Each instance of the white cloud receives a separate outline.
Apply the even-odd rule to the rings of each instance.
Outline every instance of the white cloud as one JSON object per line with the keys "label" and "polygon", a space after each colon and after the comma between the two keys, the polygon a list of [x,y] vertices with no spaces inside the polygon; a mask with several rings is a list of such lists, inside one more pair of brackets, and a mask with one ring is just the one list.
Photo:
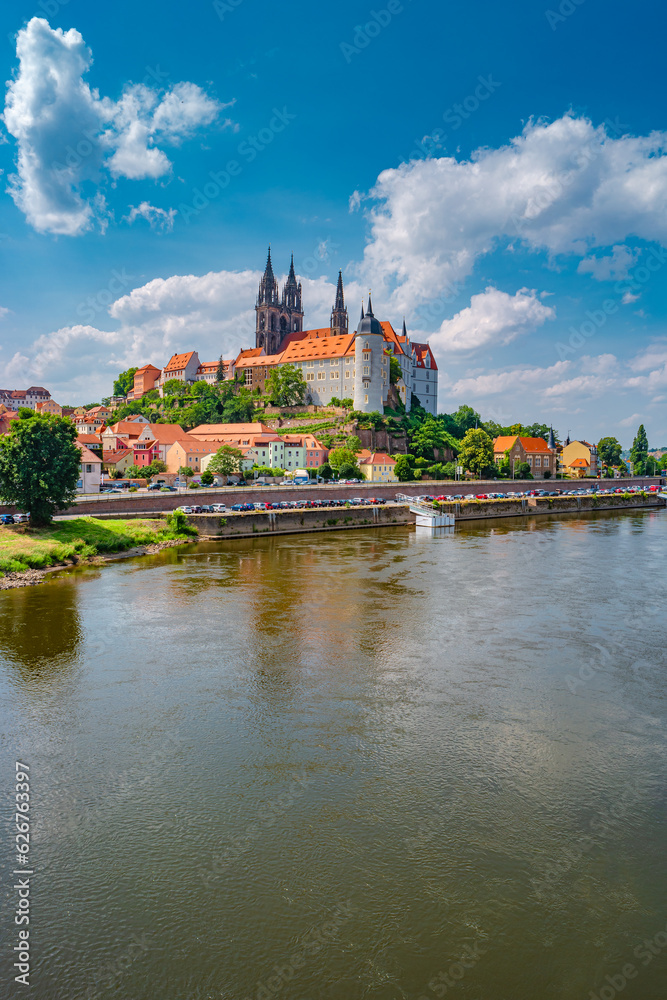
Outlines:
{"label": "white cloud", "polygon": [[151,205],[149,202],[145,201],[136,206],[130,206],[131,210],[124,220],[131,224],[138,218],[142,218],[149,222],[151,228],[161,233],[170,232],[173,230],[174,218],[177,214],[176,209],[171,208],[167,210]]}
{"label": "white cloud", "polygon": [[618,426],[623,427],[630,427],[641,421],[642,417],[641,413],[635,413],[623,419],[618,421]]}
{"label": "white cloud", "polygon": [[594,279],[600,281],[621,280],[627,277],[631,268],[636,262],[640,254],[639,250],[634,250],[622,245],[617,245],[612,248],[612,254],[607,256],[591,256],[584,259],[580,262],[577,269],[578,273],[590,273]]}
{"label": "white cloud", "polygon": [[4,319],[10,312],[8,308],[0,306],[0,320]]}
{"label": "white cloud", "polygon": [[458,399],[483,397],[503,393],[508,393],[515,397],[518,392],[529,389],[537,389],[542,393],[551,380],[560,377],[571,371],[572,361],[560,361],[549,367],[530,366],[510,369],[503,372],[493,372],[457,380],[449,389],[449,393]]}
{"label": "white cloud", "polygon": [[470,306],[463,309],[452,318],[444,321],[438,331],[430,337],[431,346],[437,350],[465,351],[493,345],[506,345],[521,334],[528,332],[555,317],[555,310],[542,304],[537,297],[536,291],[522,288],[513,296],[490,286],[482,293],[472,296]]}
{"label": "white cloud", "polygon": [[17,173],[10,178],[10,194],[31,225],[39,231],[67,235],[80,235],[98,221],[104,226],[105,204],[101,191],[91,196],[83,194],[83,184],[102,185],[109,174],[133,179],[162,177],[171,171],[171,160],[157,144],[175,145],[215,119],[223,107],[193,83],[177,83],[165,92],[142,85],[127,85],[118,103],[102,97],[83,80],[93,58],[78,30],[52,29],[46,20],[35,17],[17,35],[18,72],[8,85],[3,120],[9,133],[18,141]]}
{"label": "white cloud", "polygon": [[[366,248],[362,274],[393,291],[393,304],[397,312],[408,311],[417,303],[435,299],[470,274],[477,259],[508,240],[521,240],[532,249],[583,256],[595,248],[620,244],[631,235],[643,240],[667,243],[667,133],[655,132],[646,137],[610,137],[604,126],[596,127],[588,120],[569,114],[551,123],[530,122],[521,134],[504,147],[478,150],[468,162],[445,157],[415,161],[381,172],[370,194],[376,203],[370,211],[371,238]],[[354,207],[362,197],[354,193]]]}
{"label": "white cloud", "polygon": [[[178,275],[163,279],[155,279],[116,300],[107,311],[116,329],[106,330],[83,324],[63,328],[42,336],[13,356],[4,367],[0,366],[0,384],[14,385],[45,384],[59,401],[79,402],[110,395],[113,377],[129,366],[151,362],[161,368],[173,353],[196,349],[202,362],[214,360],[222,353],[226,358],[235,357],[239,350],[253,345],[255,337],[255,302],[261,271],[213,272],[203,275]],[[331,308],[335,298],[335,285],[323,278],[300,278],[308,311],[309,326],[328,326]],[[361,287],[350,283],[346,288],[350,302],[361,297]],[[278,279],[281,286],[286,274]]]}

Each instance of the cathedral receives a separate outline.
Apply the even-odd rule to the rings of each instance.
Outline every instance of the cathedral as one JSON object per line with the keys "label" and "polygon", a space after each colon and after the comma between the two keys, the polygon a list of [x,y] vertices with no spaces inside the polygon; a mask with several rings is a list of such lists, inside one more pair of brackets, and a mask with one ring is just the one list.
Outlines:
{"label": "cathedral", "polygon": [[[327,405],[334,399],[352,398],[355,409],[365,412],[382,411],[385,405],[395,405],[398,398],[408,412],[416,399],[430,413],[437,413],[437,366],[429,345],[410,341],[404,320],[401,334],[397,334],[389,322],[380,322],[373,314],[370,293],[366,312],[362,303],[361,318],[357,330],[350,332],[342,276],[339,270],[335,300],[331,312],[329,327],[307,330],[303,328],[304,313],[301,283],[296,280],[293,257],[281,294],[275,277],[269,248],[265,270],[260,282],[256,305],[256,335],[254,363],[266,368],[289,363],[301,369],[308,386],[308,400],[316,405]],[[391,372],[391,357],[398,362],[401,372],[399,377]]]}

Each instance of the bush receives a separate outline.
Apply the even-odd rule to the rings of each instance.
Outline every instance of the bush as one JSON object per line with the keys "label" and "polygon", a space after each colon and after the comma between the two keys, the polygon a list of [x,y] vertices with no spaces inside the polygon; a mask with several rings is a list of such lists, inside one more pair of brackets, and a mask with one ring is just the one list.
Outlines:
{"label": "bush", "polygon": [[546,469],[544,472],[544,479],[550,479],[552,475],[552,473],[550,469]]}
{"label": "bush", "polygon": [[198,482],[194,481],[190,481],[188,484],[188,489],[196,489],[200,488],[200,484]]}
{"label": "bush", "polygon": [[138,490],[139,489],[135,486],[130,486],[128,490],[128,492],[137,492]]}
{"label": "bush", "polygon": [[176,536],[181,535],[193,536],[198,534],[197,529],[189,523],[186,515],[181,511],[175,511],[167,516],[166,521],[169,532]]}

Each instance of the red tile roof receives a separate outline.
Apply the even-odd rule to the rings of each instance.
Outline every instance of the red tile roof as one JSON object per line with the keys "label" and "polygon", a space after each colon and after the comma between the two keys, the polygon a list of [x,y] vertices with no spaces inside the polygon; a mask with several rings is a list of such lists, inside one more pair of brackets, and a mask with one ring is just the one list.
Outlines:
{"label": "red tile roof", "polygon": [[181,354],[177,354],[173,355],[164,370],[166,372],[184,369],[195,354],[195,350]]}

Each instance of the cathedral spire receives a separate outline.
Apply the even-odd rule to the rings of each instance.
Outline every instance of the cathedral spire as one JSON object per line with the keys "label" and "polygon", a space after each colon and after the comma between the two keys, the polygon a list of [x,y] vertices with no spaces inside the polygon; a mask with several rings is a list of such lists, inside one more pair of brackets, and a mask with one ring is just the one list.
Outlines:
{"label": "cathedral spire", "polygon": [[369,296],[368,303],[367,316],[373,317],[374,314],[373,314],[371,298],[371,293],[369,289]]}
{"label": "cathedral spire", "polygon": [[407,338],[407,331],[405,317],[403,317],[403,321],[402,334],[403,337]]}
{"label": "cathedral spire", "polygon": [[342,271],[339,270],[335,303],[331,315],[331,320],[330,324],[333,334],[338,336],[347,335],[349,326],[348,313],[344,301],[344,294],[342,276]]}
{"label": "cathedral spire", "polygon": [[272,265],[271,256],[271,248],[269,243],[267,258],[267,261],[264,274],[264,281],[275,281]]}
{"label": "cathedral spire", "polygon": [[297,285],[296,278],[294,267],[293,252],[291,255],[291,262],[287,282],[288,285]]}
{"label": "cathedral spire", "polygon": [[361,312],[360,323],[364,318],[364,309],[363,298],[362,301],[361,308]]}

